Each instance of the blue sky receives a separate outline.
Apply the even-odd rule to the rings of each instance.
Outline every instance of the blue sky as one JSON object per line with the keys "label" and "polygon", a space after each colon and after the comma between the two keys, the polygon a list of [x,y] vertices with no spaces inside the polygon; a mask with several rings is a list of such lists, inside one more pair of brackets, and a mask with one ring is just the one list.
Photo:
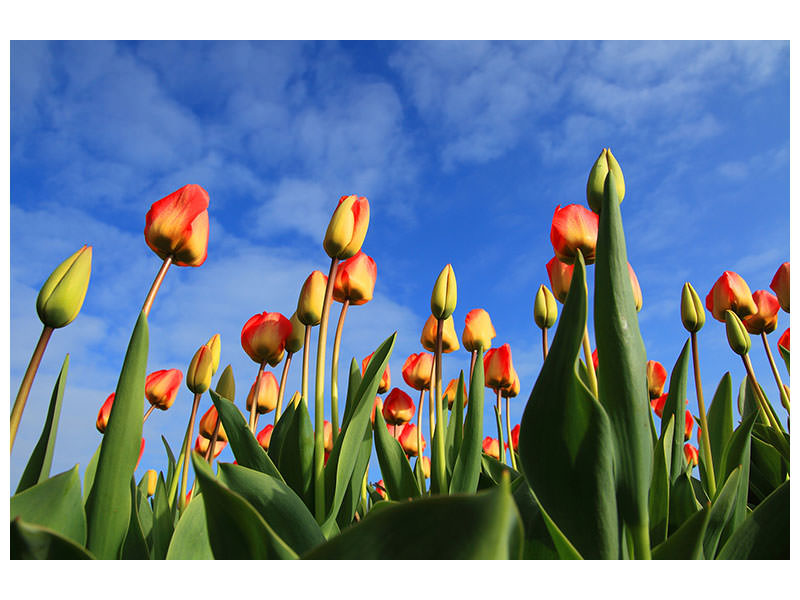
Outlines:
{"label": "blue sky", "polygon": [[[640,324],[649,356],[671,369],[686,338],[679,316],[680,287],[689,280],[703,298],[723,270],[737,270],[754,290],[767,288],[777,267],[789,258],[789,45],[785,42],[390,42],[68,43],[16,42],[11,44],[10,387],[14,395],[41,329],[35,310],[36,294],[53,267],[85,243],[95,246],[92,279],[84,308],[74,323],[54,334],[37,376],[11,457],[10,480],[15,485],[38,435],[56,374],[67,351],[71,359],[53,472],[85,464],[101,439],[93,424],[102,401],[113,391],[136,314],[161,262],[143,241],[144,216],[152,203],[186,183],[199,183],[209,192],[211,225],[208,259],[201,268],[171,268],[151,314],[149,369],[186,368],[196,348],[216,332],[222,334],[222,365],[233,364],[241,406],[257,370],[240,346],[241,327],[251,315],[266,310],[292,315],[301,284],[312,269],[326,270],[329,262],[320,242],[339,196],[354,193],[370,198],[371,223],[363,249],[378,262],[375,300],[349,311],[342,348],[342,386],[350,356],[360,360],[396,329],[400,333],[391,363],[393,384],[408,391],[400,375],[404,358],[421,350],[418,337],[429,312],[430,289],[443,265],[452,262],[458,282],[457,332],[470,308],[488,309],[497,331],[496,344],[510,343],[523,391],[512,403],[512,423],[517,423],[541,365],[540,338],[531,313],[537,286],[548,281],[544,265],[553,255],[548,232],[556,204],[585,203],[586,176],[602,147],[611,147],[627,178],[623,210],[630,259],[645,296]],[[184,386],[169,412],[156,412],[145,425],[146,449],[137,474],[165,464],[160,434],[179,447],[190,411],[191,394]],[[723,326],[709,317],[700,337],[702,374],[708,399],[725,370],[731,370],[737,388],[745,371],[728,349]],[[752,360],[763,385],[777,405],[775,389],[759,340],[753,340]],[[445,358],[445,382],[469,366],[463,349]],[[486,435],[496,435],[490,402],[484,415]],[[289,393],[300,385],[299,359],[289,375]],[[790,321],[782,311],[771,348]],[[369,480],[380,477],[374,459]],[[220,460],[234,460],[228,448]]]}

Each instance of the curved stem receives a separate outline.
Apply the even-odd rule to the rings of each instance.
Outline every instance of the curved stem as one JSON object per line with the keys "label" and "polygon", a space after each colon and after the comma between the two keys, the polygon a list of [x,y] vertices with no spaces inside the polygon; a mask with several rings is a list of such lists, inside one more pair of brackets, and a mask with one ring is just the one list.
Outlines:
{"label": "curved stem", "polygon": [[165,277],[167,271],[172,262],[172,256],[168,256],[164,261],[155,278],[148,293],[142,308],[142,312],[148,317],[156,295]]}
{"label": "curved stem", "polygon": [[155,405],[151,405],[149,409],[146,412],[143,417],[143,425],[147,420],[148,418],[155,408]]}
{"label": "curved stem", "polygon": [[257,411],[258,403],[258,398],[260,390],[260,382],[262,378],[264,369],[266,365],[266,360],[260,364],[255,384],[253,397],[250,409],[249,426],[251,432],[255,433],[258,417]]}
{"label": "curved stem", "polygon": [[178,499],[178,505],[181,509],[185,504],[186,500],[185,498],[186,494],[188,470],[190,446],[190,442],[198,409],[201,394],[195,393],[191,415],[185,436],[182,454],[183,454],[183,465],[181,481],[180,495]]}
{"label": "curved stem", "polygon": [[308,381],[309,359],[309,352],[311,326],[305,326],[302,368],[302,376],[301,389],[302,399],[307,409],[308,407]]}
{"label": "curved stem", "polygon": [[788,413],[790,413],[790,401],[789,396],[784,386],[772,354],[768,344],[766,334],[762,331],[761,335],[763,344],[775,379],[777,386],[778,386],[782,404]]}
{"label": "curved stem", "polygon": [[287,352],[283,370],[281,377],[277,403],[274,420],[274,424],[276,425],[280,417],[282,410],[285,391],[285,387],[289,368],[293,353]]}
{"label": "curved stem", "polygon": [[710,438],[701,382],[699,359],[699,355],[697,343],[696,332],[691,332],[691,342],[693,361],[693,368],[694,372],[697,398],[701,421],[700,425],[702,429],[707,434],[701,436],[700,442],[704,456],[705,469],[708,480],[708,489],[711,499],[716,495],[716,484],[710,442]]}
{"label": "curved stem", "polygon": [[432,447],[436,454],[436,461],[432,461],[432,472],[435,463],[435,472],[430,474],[437,476],[438,489],[438,493],[443,494],[447,493],[444,434],[444,430],[442,414],[442,372],[443,320],[438,318],[437,323],[436,356],[436,387],[435,410],[436,419],[435,426],[435,438],[431,441],[436,443]]}
{"label": "curved stem", "polygon": [[331,420],[333,441],[335,442],[338,437],[339,432],[338,405],[338,377],[339,355],[343,325],[350,302],[347,297],[342,306],[336,329],[332,354],[331,379]]}
{"label": "curved stem", "polygon": [[504,464],[506,464],[505,449],[505,443],[502,425],[502,404],[501,389],[496,389],[496,411],[498,435],[499,451],[500,461]]}
{"label": "curved stem", "polygon": [[768,424],[776,430],[777,432],[782,434],[780,426],[769,408],[767,400],[763,395],[760,387],[755,376],[749,356],[745,353],[742,357],[751,387],[755,396],[760,404],[760,408],[764,414]]}
{"label": "curved stem", "polygon": [[[429,440],[431,444],[433,444],[433,438],[435,427],[435,410],[434,406],[435,396],[435,381],[436,357],[434,352],[434,360],[431,369],[431,375],[429,380],[428,393],[429,430]],[[433,452],[433,445],[431,446],[431,457]],[[418,449],[418,452],[421,453],[421,445]]]}
{"label": "curved stem", "polygon": [[599,398],[598,393],[598,387],[596,374],[592,357],[591,345],[590,344],[588,332],[588,326],[584,329],[583,348],[589,380],[591,386],[591,390],[594,394],[595,398]]}
{"label": "curved stem", "polygon": [[45,350],[54,328],[45,325],[35,348],[23,378],[14,403],[10,417],[10,449],[13,449],[14,442],[31,387]]}
{"label": "curved stem", "polygon": [[211,440],[204,456],[205,459],[210,465],[213,460],[214,453],[216,444],[218,439],[218,435],[220,427],[220,421],[219,416],[216,421]]}
{"label": "curved stem", "polygon": [[547,328],[542,328],[542,341],[543,359],[547,359],[548,350]]}
{"label": "curved stem", "polygon": [[[418,409],[417,416],[417,429],[416,433],[417,439],[417,453],[418,457],[421,457],[423,453],[422,443],[421,424],[421,417],[423,406],[425,394],[425,389],[423,388],[420,392],[420,396]],[[420,491],[424,494],[424,479],[423,482],[422,489]]]}
{"label": "curved stem", "polygon": [[513,443],[511,435],[510,412],[510,398],[506,396],[506,424],[507,436],[509,447],[509,452],[511,459],[512,468],[517,471],[516,461],[514,453]]}

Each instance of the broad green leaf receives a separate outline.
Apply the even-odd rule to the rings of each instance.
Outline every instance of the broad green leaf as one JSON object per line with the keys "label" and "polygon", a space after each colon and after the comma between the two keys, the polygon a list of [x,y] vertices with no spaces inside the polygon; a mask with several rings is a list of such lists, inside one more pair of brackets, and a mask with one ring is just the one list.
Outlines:
{"label": "broad green leaf", "polygon": [[[524,477],[521,476],[511,483],[512,495],[522,520],[524,533],[523,554],[523,559],[529,559],[550,560],[559,558],[559,554],[556,549],[539,507]],[[570,555],[563,558],[571,558]]]}
{"label": "broad green leaf", "polygon": [[212,552],[207,529],[205,507],[203,494],[195,494],[194,498],[190,501],[175,528],[166,556],[166,560],[213,560],[215,556]]}
{"label": "broad green leaf", "polygon": [[21,477],[15,493],[18,493],[48,478],[51,466],[62,402],[69,362],[69,353],[65,358],[51,396],[47,414],[40,437],[30,457]]}
{"label": "broad green leaf", "polygon": [[254,508],[281,539],[298,554],[305,552],[326,540],[310,511],[298,496],[285,484],[260,472],[231,464],[219,464],[219,481],[232,491],[240,495]]}
{"label": "broad green leaf", "polygon": [[485,453],[483,453],[481,457],[481,466],[482,472],[493,481],[496,485],[500,483],[504,473],[508,473],[513,483],[521,474],[508,465],[503,463],[491,456]]}
{"label": "broad green leaf", "polygon": [[[282,474],[286,483],[309,507],[313,507],[313,493],[312,489],[313,469],[313,430],[307,407],[301,401],[293,411],[292,417],[284,434],[278,442],[281,446],[279,461],[275,463]],[[274,429],[270,444],[270,450],[274,441]]]}
{"label": "broad green leaf", "polygon": [[24,522],[48,528],[80,545],[84,545],[86,538],[86,521],[81,499],[81,484],[77,465],[70,470],[45,480],[14,495],[10,500],[10,520],[20,516]]}
{"label": "broad green leaf", "polygon": [[437,559],[497,559],[520,558],[523,534],[522,524],[507,482],[495,489],[474,495],[434,496],[410,502],[385,502],[385,508],[371,510],[366,518],[303,556],[308,559],[388,559],[392,560]]}
{"label": "broad green leaf", "polygon": [[65,537],[50,529],[32,524],[26,523],[17,518],[10,521],[10,559],[65,560],[82,560],[95,558],[90,552],[70,539]]}
{"label": "broad green leaf", "polygon": [[654,461],[653,472],[649,496],[649,508],[650,540],[654,547],[667,539],[669,516],[669,493],[670,487],[669,472],[671,461],[671,455],[666,448],[671,448],[674,429],[674,416],[670,416],[660,438],[657,441],[654,451]]}
{"label": "broad green leaf", "polygon": [[722,532],[732,515],[742,469],[738,466],[730,475],[719,492],[711,507],[709,520],[703,542],[703,556],[709,560],[715,557]]}
{"label": "broad green leaf", "polygon": [[360,370],[357,362],[354,357],[351,361],[349,371],[348,385],[345,406],[342,421],[342,429],[344,429],[352,416],[355,405],[356,394],[361,383],[362,379]]}
{"label": "broad green leaf", "polygon": [[665,450],[669,455],[669,469],[671,486],[675,483],[684,470],[686,465],[684,450],[685,411],[686,412],[685,404],[690,352],[690,342],[687,340],[671,372],[670,376],[668,396],[663,409],[661,425],[663,433],[669,420],[674,417],[674,428],[671,446],[665,446]]}
{"label": "broad green leaf", "polygon": [[652,558],[656,560],[678,560],[703,559],[703,541],[710,517],[710,511],[707,506],[705,509],[694,513],[683,525],[664,542],[653,549]]}
{"label": "broad green leaf", "polygon": [[211,546],[215,559],[290,559],[298,557],[263,519],[253,506],[240,495],[230,490],[214,477],[210,465],[196,452],[192,452],[191,458],[205,503],[207,529]]}
{"label": "broad green leaf", "polygon": [[[602,367],[598,370],[599,400],[611,423],[610,432],[614,441],[612,458],[615,462],[615,477],[620,517],[631,529],[639,531],[645,538],[648,534],[648,496],[651,479],[653,445],[649,425],[649,398],[646,377],[646,352],[640,332],[628,267],[627,253],[616,183],[614,177],[606,177],[600,215],[595,256],[594,317],[596,344]],[[537,491],[539,497],[547,508],[547,504]],[[560,521],[551,513],[555,521]]]}
{"label": "broad green leaf", "polygon": [[446,442],[446,452],[448,472],[451,478],[463,437],[463,417],[464,398],[463,389],[464,375],[461,370],[456,390],[457,389],[452,411],[448,422]]}
{"label": "broad green leaf", "polygon": [[765,443],[769,444],[775,448],[781,455],[788,465],[790,461],[790,435],[785,432],[778,432],[772,427],[757,423],[753,426],[753,435]]}
{"label": "broad green leaf", "polygon": [[[688,473],[685,471],[678,475],[677,479],[671,484],[670,493],[670,499],[668,533],[670,536],[679,529],[702,508],[696,499],[691,479]],[[681,459],[685,462],[685,458],[682,455]]]}
{"label": "broad green leaf", "polygon": [[139,487],[137,495],[137,510],[143,536],[148,541],[152,530],[153,522],[153,510],[147,496],[147,482],[145,476]]}
{"label": "broad green leaf", "polygon": [[750,474],[750,463],[751,433],[758,413],[753,412],[735,429],[725,449],[722,460],[724,480],[740,465],[742,470],[732,514],[728,525],[724,528],[720,542],[724,544],[730,536],[741,524],[746,516]]}
{"label": "broad green leaf", "polygon": [[342,529],[353,521],[356,509],[360,501],[361,489],[362,482],[367,470],[372,451],[372,433],[371,428],[367,427],[364,432],[364,436],[347,490],[346,491],[337,518],[337,522]]}
{"label": "broad green leaf", "polygon": [[[289,402],[286,408],[274,428],[271,434],[269,448],[267,453],[271,461],[280,469],[280,459],[284,440],[289,431],[292,427],[296,412],[298,408],[293,402]],[[300,403],[305,407],[305,403]]]}
{"label": "broad green leaf", "polygon": [[153,498],[153,523],[150,538],[151,558],[160,560],[165,558],[169,547],[171,538],[173,534],[173,523],[172,512],[169,505],[168,491],[163,476],[160,472],[156,487],[156,491]]}
{"label": "broad green leaf", "polygon": [[[610,421],[604,409],[577,377],[577,359],[586,323],[586,285],[584,260],[580,255],[575,263],[570,290],[549,352],[545,360],[522,417],[519,439],[519,454],[524,473],[535,496],[548,516],[584,558],[618,558],[618,524],[614,474],[614,444]],[[648,445],[650,439],[645,420]],[[651,468],[647,465],[648,480]]]}
{"label": "broad green leaf", "polygon": [[102,443],[102,439],[101,441],[89,462],[84,472],[83,487],[83,496],[84,506],[85,506],[92,488],[93,484]]}
{"label": "broad green leaf", "polygon": [[720,381],[717,387],[707,415],[709,434],[709,440],[714,467],[715,481],[722,481],[722,461],[724,450],[733,432],[732,390],[730,373],[726,372]]}
{"label": "broad green leaf", "polygon": [[781,346],[778,346],[780,354],[784,361],[786,367],[787,373],[790,373],[790,351]]}
{"label": "broad green leaf", "polygon": [[483,363],[484,351],[482,347],[478,350],[468,392],[469,400],[464,425],[462,442],[455,463],[449,490],[450,494],[467,493],[474,493],[477,489],[481,471],[481,460],[483,433],[484,394],[485,378]]}
{"label": "broad green leaf", "polygon": [[420,492],[417,480],[412,470],[408,459],[398,441],[389,433],[384,419],[380,411],[376,411],[373,427],[376,452],[385,488],[390,498],[394,500],[401,500],[420,497]]}
{"label": "broad green leaf", "polygon": [[718,558],[729,560],[755,559],[761,560],[790,559],[790,530],[788,526],[790,518],[790,504],[789,481],[787,480],[765,500],[759,504],[730,537],[720,551]]}
{"label": "broad green leaf", "polygon": [[130,519],[128,528],[121,552],[121,558],[127,560],[145,560],[150,558],[149,553],[138,512],[139,500],[139,492],[132,477],[131,482],[131,504]]}
{"label": "broad green leaf", "polygon": [[161,437],[167,456],[168,463],[167,468],[167,474],[165,479],[167,491],[171,488],[172,481],[176,474],[176,460],[174,455],[165,437],[162,435]]}
{"label": "broad green leaf", "polygon": [[764,442],[754,434],[751,439],[751,455],[749,497],[755,503],[760,503],[784,482],[788,474],[785,463],[779,452],[771,445]]}
{"label": "broad green leaf", "polygon": [[238,464],[264,473],[277,478],[283,481],[281,474],[253,435],[240,411],[232,402],[220,396],[214,390],[209,390],[213,402],[217,410],[229,441],[230,446]]}
{"label": "broad green leaf", "polygon": [[129,344],[116,389],[114,401],[104,435],[93,484],[86,503],[87,527],[87,547],[98,559],[114,559],[118,557],[127,531],[131,507],[130,484],[138,461],[142,435],[142,416],[144,409],[144,393],[148,348],[148,326],[145,314],[141,312]]}

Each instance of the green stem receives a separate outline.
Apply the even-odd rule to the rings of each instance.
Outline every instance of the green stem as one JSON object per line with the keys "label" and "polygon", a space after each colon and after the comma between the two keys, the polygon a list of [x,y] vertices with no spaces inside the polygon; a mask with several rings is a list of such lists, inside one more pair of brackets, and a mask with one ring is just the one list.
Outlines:
{"label": "green stem", "polygon": [[763,344],[772,370],[776,383],[778,386],[782,404],[788,413],[790,413],[790,401],[789,396],[784,386],[772,354],[768,344],[766,335],[763,331],[761,334]]}
{"label": "green stem", "polygon": [[475,364],[476,363],[477,355],[477,350],[473,350],[471,353],[470,367],[469,376],[469,381],[471,382]]}
{"label": "green stem", "polygon": [[287,352],[284,366],[281,378],[278,396],[278,400],[275,413],[274,423],[276,426],[282,411],[287,376],[293,353]]}
{"label": "green stem", "polygon": [[542,328],[542,341],[543,359],[547,359],[548,350],[547,328]]}
{"label": "green stem", "polygon": [[588,326],[586,326],[584,331],[583,344],[583,348],[591,390],[596,398],[598,398],[598,387],[596,374],[592,357],[591,345],[590,344],[588,332]]}
{"label": "green stem", "polygon": [[648,526],[645,524],[634,527],[631,525],[629,530],[633,540],[634,550],[634,558],[641,560],[651,560],[649,531]]}
{"label": "green stem", "polygon": [[[435,461],[436,467],[435,475],[437,479],[439,494],[446,494],[447,490],[446,477],[445,450],[444,430],[442,416],[442,372],[443,320],[438,318],[437,323],[436,356],[435,354],[436,372],[436,395],[434,408],[436,417],[435,428],[436,433],[432,443],[435,441],[434,448],[437,460]],[[434,462],[432,460],[432,471]]]}
{"label": "green stem", "polygon": [[188,473],[188,463],[189,465],[188,455],[190,451],[190,443],[200,399],[201,394],[195,393],[191,414],[184,440],[183,448],[182,452],[183,456],[183,464],[181,480],[181,487],[180,495],[178,499],[178,506],[182,509],[185,505],[185,501]]}
{"label": "green stem", "polygon": [[697,398],[700,415],[700,424],[702,431],[706,434],[701,436],[700,443],[704,456],[705,469],[708,481],[708,490],[711,498],[714,498],[716,494],[716,483],[710,443],[710,437],[700,375],[699,354],[697,343],[696,331],[691,332],[691,342],[693,361],[693,366]]}
{"label": "green stem", "polygon": [[[421,420],[421,416],[423,408],[425,393],[424,387],[420,392],[420,396],[418,409],[417,416],[417,429],[416,433],[417,439],[417,454],[418,458],[422,456],[423,452],[422,447]],[[424,495],[425,491],[424,486],[424,477],[422,484],[420,487],[420,492]]]}
{"label": "green stem", "polygon": [[10,449],[13,449],[14,442],[31,387],[45,350],[54,329],[45,324],[25,373],[16,397],[15,402],[10,417]]}
{"label": "green stem", "polygon": [[264,369],[266,365],[266,360],[260,364],[255,384],[253,397],[250,409],[249,422],[249,427],[252,433],[255,434],[257,424],[258,416],[257,412],[260,389],[260,382],[262,378]]}
{"label": "green stem", "polygon": [[511,459],[512,469],[517,470],[516,462],[511,433],[510,410],[510,398],[506,396],[506,424],[507,436],[509,447],[509,452]]}
{"label": "green stem", "polygon": [[302,384],[301,391],[304,404],[308,409],[308,382],[309,360],[309,350],[311,326],[305,326],[302,368]]}
{"label": "green stem", "polygon": [[338,372],[340,347],[344,321],[350,301],[346,298],[342,306],[336,329],[332,354],[331,387],[331,417],[333,442],[338,438],[339,429],[338,406]]}
{"label": "green stem", "polygon": [[755,396],[760,404],[760,408],[768,424],[777,432],[782,435],[781,429],[774,416],[769,408],[767,400],[763,395],[762,391],[758,383],[748,355],[744,354],[742,357],[751,387]]}
{"label": "green stem", "polygon": [[497,424],[499,449],[498,449],[500,461],[504,464],[506,464],[505,449],[505,444],[502,426],[502,406],[501,391],[499,388],[496,392],[497,399],[495,408]]}

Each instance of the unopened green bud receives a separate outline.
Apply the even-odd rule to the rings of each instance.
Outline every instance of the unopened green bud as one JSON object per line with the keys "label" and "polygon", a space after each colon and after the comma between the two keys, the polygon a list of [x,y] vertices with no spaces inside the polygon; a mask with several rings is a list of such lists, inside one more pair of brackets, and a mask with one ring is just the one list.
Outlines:
{"label": "unopened green bud", "polygon": [[542,329],[549,329],[555,324],[557,317],[557,307],[555,297],[545,285],[541,285],[535,297],[534,308],[534,318],[536,325]]}
{"label": "unopened green bud", "polygon": [[223,371],[218,380],[215,390],[220,396],[232,402],[235,402],[235,382],[233,372],[231,365],[228,365]]}
{"label": "unopened green bud", "polygon": [[91,272],[92,246],[84,246],[64,261],[55,269],[42,286],[37,299],[36,308],[41,321],[44,325],[54,328],[63,327],[73,321],[80,311],[88,288]]}
{"label": "unopened green bud", "polygon": [[586,191],[587,193],[587,201],[592,211],[598,214],[600,213],[604,191],[604,184],[609,171],[613,176],[615,180],[617,193],[620,204],[625,196],[625,184],[623,174],[619,164],[609,149],[603,149],[591,170],[588,178]]}
{"label": "unopened green bud", "polygon": [[293,353],[297,352],[304,347],[305,328],[306,326],[300,322],[296,312],[289,319],[292,326],[292,330],[291,333],[287,339],[285,345],[286,352]]}
{"label": "unopened green bud", "polygon": [[455,276],[451,264],[448,264],[440,273],[435,283],[431,298],[431,307],[432,315],[437,319],[443,320],[451,316],[455,309],[457,298],[457,289]]}
{"label": "unopened green bud", "polygon": [[203,345],[197,351],[191,361],[186,373],[186,383],[189,390],[196,394],[203,394],[209,389],[212,376],[213,357],[212,350],[207,346]]}
{"label": "unopened green bud", "polygon": [[681,306],[681,318],[683,325],[689,333],[696,333],[704,326],[705,320],[705,310],[700,298],[690,283],[686,282],[683,287],[682,291]]}
{"label": "unopened green bud", "polygon": [[751,338],[740,318],[732,310],[725,310],[726,333],[729,344],[732,350],[738,355],[743,356],[749,352],[751,345]]}

